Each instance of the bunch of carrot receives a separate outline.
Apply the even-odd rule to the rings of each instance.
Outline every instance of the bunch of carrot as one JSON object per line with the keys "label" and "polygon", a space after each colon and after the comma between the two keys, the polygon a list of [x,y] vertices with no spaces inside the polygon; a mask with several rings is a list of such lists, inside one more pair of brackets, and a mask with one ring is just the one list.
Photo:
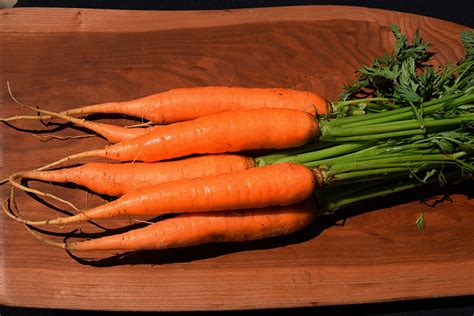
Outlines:
{"label": "bunch of carrot", "polygon": [[[290,233],[310,223],[316,214],[313,196],[315,184],[313,172],[300,164],[284,163],[255,169],[255,160],[251,157],[233,153],[256,149],[277,149],[298,147],[314,139],[318,133],[318,122],[315,118],[316,113],[327,114],[328,103],[315,93],[285,89],[257,89],[214,87],[175,90],[124,103],[104,104],[58,113],[36,109],[46,115],[41,119],[62,118],[97,132],[115,144],[64,158],[35,170],[13,174],[6,181],[16,188],[64,202],[79,211],[77,215],[41,221],[30,221],[8,210],[5,201],[4,210],[11,218],[28,225],[46,225],[63,224],[129,215],[155,215],[175,213],[179,215],[127,233],[86,241],[60,245],[69,249],[87,250],[108,249],[128,250],[156,249],[190,245],[206,242],[251,240]],[[25,178],[54,182],[71,182],[85,187],[95,192],[119,197],[113,201],[88,210],[80,210],[71,203],[53,195],[24,186],[20,181]],[[93,122],[71,116],[95,112],[117,113],[141,115],[156,122],[169,124],[133,129]],[[122,163],[88,163],[77,167],[49,170],[54,166],[74,159],[87,157],[105,157]],[[15,205],[13,193],[9,205]]]}
{"label": "bunch of carrot", "polygon": [[[35,170],[13,174],[7,180],[13,187],[64,202],[80,212],[76,215],[39,221],[27,220],[4,209],[11,218],[28,225],[62,225],[128,215],[159,215],[173,213],[180,215],[126,233],[68,244],[46,241],[50,244],[73,250],[133,250],[156,249],[192,245],[208,242],[250,240],[291,233],[309,224],[316,217],[317,206],[313,197],[315,190],[333,183],[349,170],[352,176],[350,183],[359,182],[368,175],[347,164],[361,164],[354,154],[372,148],[381,159],[383,146],[367,142],[333,143],[311,142],[322,135],[316,118],[304,110],[315,106],[303,99],[300,110],[283,108],[263,108],[217,112],[192,120],[145,128],[141,135],[120,141],[105,148],[72,155]],[[20,183],[24,178],[53,182],[71,182],[101,194],[119,197],[115,200],[87,210],[80,210],[71,203],[54,196],[25,186]],[[123,163],[89,163],[75,167],[48,170],[53,166],[75,159],[95,156],[109,158]],[[228,153],[261,148],[274,149],[297,148],[256,158],[239,154]],[[317,160],[337,157],[341,161],[330,169]],[[213,87],[215,93],[227,98],[228,88]],[[75,121],[68,115],[39,110],[49,115]],[[449,158],[438,154],[438,158],[431,161],[444,164]],[[325,114],[327,106],[324,101],[316,106]],[[201,93],[200,89],[189,89],[186,94]],[[210,108],[213,104],[201,103],[194,106]],[[370,182],[372,187],[382,188],[379,182]],[[398,167],[395,172],[403,172],[408,166]],[[107,126],[94,122],[105,131]],[[344,160],[345,154],[349,154],[349,160]],[[300,160],[309,154],[313,157]],[[426,162],[422,158],[418,166]],[[82,118],[79,122],[89,123]],[[343,206],[340,198],[338,207]],[[296,97],[292,104],[299,102]],[[411,159],[411,167],[416,163]],[[451,157],[454,163],[457,157]]]}
{"label": "bunch of carrot", "polygon": [[[65,120],[93,131],[112,143],[105,147],[71,155],[34,170],[16,173],[1,182],[12,185],[11,197],[4,202],[3,209],[10,218],[26,225],[63,225],[130,215],[177,215],[125,233],[78,242],[60,243],[34,235],[52,245],[73,250],[142,250],[180,247],[212,242],[245,241],[292,233],[308,225],[319,212],[331,212],[366,199],[404,190],[443,178],[447,180],[473,176],[472,153],[464,147],[472,141],[473,115],[468,105],[474,101],[474,95],[470,87],[424,103],[422,115],[410,106],[399,106],[391,100],[383,100],[388,108],[373,113],[341,117],[339,108],[353,103],[346,100],[329,104],[324,98],[311,92],[286,89],[270,89],[215,87],[201,87],[173,90],[135,100],[92,105],[57,113],[24,105],[12,96],[13,100],[25,108],[39,112],[40,116],[15,116],[1,121],[12,121],[20,119]],[[87,210],[80,209],[70,202],[53,195],[22,185],[22,178],[52,182],[77,184],[97,193],[118,197],[112,201]],[[18,189],[62,202],[79,211],[75,215],[34,221],[23,218],[17,211],[13,190]],[[86,120],[83,116],[95,113],[117,113],[149,120],[144,126],[129,128]],[[91,162],[79,166],[56,169],[51,169],[73,160],[94,157],[108,158],[116,163]],[[270,154],[256,157],[247,153],[260,149],[271,150]],[[368,100],[356,100],[355,106]]]}

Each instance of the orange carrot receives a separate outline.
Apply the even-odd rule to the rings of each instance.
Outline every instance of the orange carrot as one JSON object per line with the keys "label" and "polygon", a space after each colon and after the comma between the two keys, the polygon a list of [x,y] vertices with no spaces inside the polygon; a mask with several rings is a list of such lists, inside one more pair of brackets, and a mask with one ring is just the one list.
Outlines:
{"label": "orange carrot", "polygon": [[102,157],[120,161],[137,161],[152,162],[195,154],[234,152],[245,150],[272,148],[276,149],[298,147],[315,138],[318,132],[318,122],[310,114],[298,110],[284,109],[270,109],[225,112],[203,117],[191,121],[176,123],[160,127],[141,136],[109,146],[103,149],[93,150],[72,155],[40,168],[45,169],[73,159],[93,157]]}
{"label": "orange carrot", "polygon": [[171,213],[217,211],[242,209],[261,208],[269,206],[282,206],[297,203],[306,199],[313,194],[315,187],[315,179],[311,170],[302,165],[291,163],[281,163],[240,171],[212,176],[168,182],[153,186],[146,187],[128,193],[113,201],[68,217],[63,217],[42,221],[29,221],[18,218],[14,218],[21,222],[32,225],[63,224],[95,220],[128,215],[159,215]]}
{"label": "orange carrot", "polygon": [[154,185],[166,182],[184,179],[189,179],[244,170],[256,166],[253,158],[239,155],[221,154],[219,155],[208,155],[177,160],[153,163],[125,163],[121,164],[101,163],[90,163],[75,167],[46,171],[35,170],[17,173],[11,176],[11,184],[22,190],[26,188],[19,184],[21,179],[34,179],[44,181],[60,183],[74,183],[87,188],[94,192],[111,196],[119,196],[146,186]]}
{"label": "orange carrot", "polygon": [[[97,113],[112,113],[128,115],[149,120],[157,124],[166,124],[191,120],[201,117],[225,111],[246,110],[262,108],[288,108],[307,112],[313,115],[317,114],[322,115],[327,114],[329,110],[328,102],[320,96],[314,93],[282,88],[251,88],[211,86],[209,87],[179,88],[129,101],[101,103],[68,110],[60,113],[67,115],[80,116]],[[52,116],[42,116],[44,120]],[[32,115],[32,119],[39,118]]]}
{"label": "orange carrot", "polygon": [[77,242],[60,243],[44,239],[35,233],[34,235],[48,244],[70,250],[83,251],[112,250],[130,251],[163,249],[192,246],[209,243],[226,242],[241,242],[285,235],[296,232],[311,223],[317,214],[314,199],[310,198],[302,202],[284,207],[269,207],[261,209],[253,209],[245,211],[215,212],[184,214],[155,223],[143,228],[132,230],[125,233]]}

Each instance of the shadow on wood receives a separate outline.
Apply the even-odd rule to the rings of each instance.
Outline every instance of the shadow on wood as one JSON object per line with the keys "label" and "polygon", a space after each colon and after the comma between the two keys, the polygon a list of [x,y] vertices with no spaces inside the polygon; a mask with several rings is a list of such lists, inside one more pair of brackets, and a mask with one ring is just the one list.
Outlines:
{"label": "shadow on wood", "polygon": [[[450,200],[450,194],[460,193],[472,198],[472,193],[467,186],[455,186],[444,189],[432,184],[432,186],[414,189],[409,191],[391,195],[390,202],[384,197],[371,200],[339,211],[334,214],[318,216],[310,225],[293,234],[253,241],[245,242],[214,243],[182,248],[148,251],[126,252],[99,259],[86,259],[67,251],[70,256],[79,263],[96,267],[107,267],[121,265],[130,265],[147,264],[158,265],[196,261],[238,252],[277,248],[293,244],[300,243],[316,238],[325,230],[333,226],[343,226],[348,218],[375,211],[382,211],[382,209],[411,202],[413,202],[413,196],[419,197],[419,203],[429,207],[433,207],[446,200]],[[81,234],[67,235],[65,240],[70,237],[79,238],[97,238],[127,231],[146,226],[143,224],[136,224],[125,227],[108,231],[101,234]],[[150,221],[166,219],[161,217]]]}

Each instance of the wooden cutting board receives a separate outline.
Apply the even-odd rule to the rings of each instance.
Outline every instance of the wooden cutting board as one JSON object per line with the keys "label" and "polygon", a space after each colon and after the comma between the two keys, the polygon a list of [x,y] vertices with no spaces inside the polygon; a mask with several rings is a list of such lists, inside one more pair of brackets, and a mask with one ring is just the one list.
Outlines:
{"label": "wooden cutting board", "polygon": [[[357,212],[344,214],[349,217],[343,226],[321,219],[306,230],[292,236],[244,244],[211,245],[178,250],[138,253],[91,261],[92,254],[82,254],[80,259],[39,242],[22,227],[4,216],[0,216],[0,303],[4,305],[55,308],[114,310],[228,310],[310,306],[375,302],[474,294],[474,253],[473,202],[461,191],[433,206],[435,192],[426,203],[420,202],[421,193],[413,190],[408,194],[366,205]],[[435,64],[456,61],[464,54],[458,35],[466,27],[431,18],[359,7],[306,6],[262,9],[162,12],[67,9],[13,9],[0,11],[0,116],[29,113],[13,103],[7,94],[5,82],[9,80],[16,97],[25,103],[55,110],[113,100],[126,100],[178,87],[221,85],[253,87],[285,87],[315,91],[330,99],[335,99],[360,65],[392,50],[394,41],[389,28],[390,23],[398,24],[405,34],[412,34],[418,26],[423,39],[432,43]],[[97,138],[43,141],[29,133],[1,124],[0,159],[1,179],[14,172],[37,167],[69,154],[105,145],[105,141]],[[30,183],[34,186],[59,194],[84,207],[104,202],[99,198],[81,190]],[[18,194],[17,201],[25,217],[36,218],[54,214],[46,205],[24,194]],[[43,130],[48,128],[37,122],[14,123],[18,129]],[[425,214],[427,228],[420,232],[414,223],[422,210]],[[81,131],[68,128],[57,131],[57,136],[82,135]],[[5,199],[9,192],[8,186],[1,186],[1,198]],[[106,227],[117,227],[123,222],[106,222]],[[83,232],[101,231],[90,224]],[[58,232],[68,232],[70,228],[63,227]]]}

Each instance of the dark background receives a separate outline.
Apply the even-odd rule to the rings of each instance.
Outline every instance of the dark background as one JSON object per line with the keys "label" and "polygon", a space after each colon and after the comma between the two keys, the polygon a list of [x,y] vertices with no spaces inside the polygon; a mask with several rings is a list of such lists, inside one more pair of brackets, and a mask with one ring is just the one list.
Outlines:
{"label": "dark background", "polygon": [[[439,2],[426,0],[376,0],[354,1],[347,0],[339,1],[301,1],[235,0],[226,1],[222,0],[205,1],[191,0],[160,1],[116,0],[98,0],[94,1],[76,0],[19,0],[14,7],[57,7],[150,10],[202,10],[246,8],[299,5],[345,5],[370,7],[412,13],[442,19],[473,28],[474,24],[474,0],[459,1],[453,0]],[[399,302],[321,307],[289,309],[250,311],[217,312],[207,313],[202,312],[194,313],[168,313],[172,315],[202,315],[206,314],[219,315],[260,315],[264,312],[273,315],[301,315],[305,314],[336,315],[388,315],[392,316],[419,315],[474,315],[474,296],[444,298],[421,300],[408,300]],[[91,315],[95,312],[59,310],[45,310],[4,307],[0,307],[0,316],[19,315],[24,316]],[[128,315],[131,313],[119,312],[101,312],[100,315]],[[141,315],[147,315],[151,313],[133,313]]]}

